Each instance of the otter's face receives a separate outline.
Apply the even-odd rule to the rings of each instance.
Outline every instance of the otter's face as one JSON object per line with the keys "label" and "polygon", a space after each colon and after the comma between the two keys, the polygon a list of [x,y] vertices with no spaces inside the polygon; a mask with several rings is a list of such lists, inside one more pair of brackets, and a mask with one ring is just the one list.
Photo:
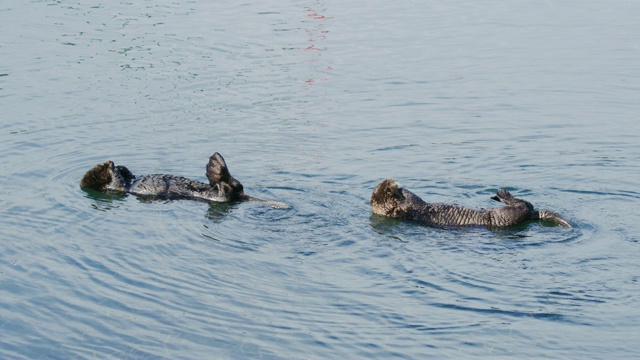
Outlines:
{"label": "otter's face", "polygon": [[123,166],[118,166],[116,167],[112,161],[108,161],[97,165],[86,173],[82,179],[80,185],[81,187],[100,191],[125,191],[126,183],[134,177],[127,168]]}
{"label": "otter's face", "polygon": [[390,217],[401,217],[400,208],[401,203],[405,199],[397,183],[391,179],[386,179],[379,184],[373,192],[370,203],[371,208],[374,214]]}
{"label": "otter's face", "polygon": [[85,174],[81,181],[80,185],[81,187],[100,191],[104,190],[104,187],[112,181],[113,175],[113,171],[114,165],[112,161],[108,161],[103,164],[99,164],[94,167]]}

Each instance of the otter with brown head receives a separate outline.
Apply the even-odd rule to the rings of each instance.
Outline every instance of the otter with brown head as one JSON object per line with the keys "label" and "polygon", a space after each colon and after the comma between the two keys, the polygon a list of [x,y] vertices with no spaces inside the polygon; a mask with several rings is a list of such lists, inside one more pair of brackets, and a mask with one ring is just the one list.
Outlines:
{"label": "otter with brown head", "polygon": [[406,199],[402,194],[402,192],[397,183],[391,179],[387,179],[378,184],[372,195],[370,205],[374,214],[395,218],[402,218],[406,215],[401,204]]}
{"label": "otter with brown head", "polygon": [[184,177],[165,174],[155,174],[136,177],[124,166],[117,166],[111,161],[96,165],[84,175],[80,183],[82,188],[111,193],[127,193],[143,197],[170,199],[190,199],[214,202],[227,202],[235,200],[248,200],[261,202],[276,208],[287,208],[289,205],[274,201],[259,200],[244,194],[243,185],[231,175],[224,159],[217,151],[210,157],[206,167],[206,174],[210,184],[192,180]]}
{"label": "otter with brown head", "polygon": [[547,210],[535,211],[532,204],[524,200],[515,198],[506,190],[500,190],[491,199],[505,203],[504,207],[484,210],[471,209],[452,204],[428,203],[408,190],[399,187],[393,179],[386,179],[379,184],[373,192],[370,202],[372,212],[378,215],[394,218],[398,218],[413,221],[427,225],[444,226],[463,226],[478,225],[493,228],[510,226],[537,219],[547,220],[566,227],[571,227],[570,223],[554,212]]}
{"label": "otter with brown head", "polygon": [[133,174],[124,166],[115,166],[113,162],[110,160],[103,164],[99,164],[87,172],[82,179],[80,185],[81,187],[106,192],[125,192],[128,185],[130,185],[131,180],[135,178]]}

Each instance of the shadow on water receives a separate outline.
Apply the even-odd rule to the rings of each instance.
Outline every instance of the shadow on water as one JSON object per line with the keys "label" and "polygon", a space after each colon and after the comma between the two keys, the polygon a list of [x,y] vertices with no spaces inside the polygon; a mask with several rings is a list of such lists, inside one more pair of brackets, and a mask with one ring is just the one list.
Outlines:
{"label": "shadow on water", "polygon": [[232,201],[234,202],[220,203],[209,203],[209,206],[207,210],[206,217],[208,219],[215,223],[219,223],[224,217],[228,215],[232,212],[237,209],[238,206],[241,201]]}
{"label": "shadow on water", "polygon": [[[494,232],[498,234],[510,234],[514,235],[518,232],[526,230],[533,224],[538,224],[543,227],[566,229],[552,221],[546,220],[531,220],[522,223],[506,227],[498,227],[494,228],[480,225],[476,226],[446,226],[432,225],[414,224],[417,226],[433,229],[461,231],[478,230],[485,230]],[[406,222],[405,220],[389,218],[380,215],[372,214],[370,217],[370,221],[371,225],[374,229],[387,230],[395,225]]]}
{"label": "shadow on water", "polygon": [[[103,192],[90,189],[82,189],[85,193],[85,197],[95,201],[91,205],[95,210],[106,211],[119,207],[115,204],[119,202],[123,202],[130,196],[127,194],[123,194]],[[230,202],[218,203],[205,201],[198,199],[185,199],[188,201],[195,201],[209,204],[205,217],[214,222],[219,222],[227,215],[234,211],[242,201],[238,200]],[[135,198],[140,202],[150,204],[155,202],[176,201],[167,199],[144,197],[136,196]],[[175,199],[179,201],[183,199]]]}
{"label": "shadow on water", "polygon": [[82,189],[85,193],[85,197],[94,201],[91,205],[95,210],[104,211],[108,211],[114,208],[118,208],[117,203],[125,200],[127,196],[124,194],[119,194],[99,192],[99,191],[88,189]]}
{"label": "shadow on water", "polygon": [[[399,219],[395,219],[373,214],[370,217],[370,226],[379,234],[403,242],[409,242],[408,238],[422,238],[426,236],[438,240],[451,237],[457,238],[464,237],[473,237],[482,242],[495,242],[495,240],[508,240],[510,245],[526,246],[540,246],[546,243],[564,243],[578,240],[581,236],[581,231],[576,227],[568,229],[549,221],[539,220],[532,220],[519,224],[507,227],[491,228],[484,226],[435,226],[419,224]],[[553,236],[545,236],[550,233]]]}

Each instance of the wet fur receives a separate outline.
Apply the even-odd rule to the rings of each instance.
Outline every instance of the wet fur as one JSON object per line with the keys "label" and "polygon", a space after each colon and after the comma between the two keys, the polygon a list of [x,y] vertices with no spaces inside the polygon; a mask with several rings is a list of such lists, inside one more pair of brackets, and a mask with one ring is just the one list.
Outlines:
{"label": "wet fur", "polygon": [[548,220],[566,227],[571,227],[571,224],[552,211],[546,210],[536,211],[531,203],[524,200],[515,198],[506,190],[500,190],[491,198],[506,205],[499,208],[480,210],[462,207],[457,205],[425,202],[421,198],[409,191],[400,187],[391,179],[386,179],[380,183],[372,193],[370,204],[372,211],[376,214],[393,218],[398,218],[418,222],[426,225],[447,226],[462,226],[477,225],[491,227],[503,227],[510,226],[536,219]]}
{"label": "wet fur", "polygon": [[136,177],[124,166],[117,166],[110,160],[102,164],[98,164],[86,173],[79,184],[83,188],[112,193],[128,193],[141,196],[172,199],[181,198],[202,200],[216,202],[226,202],[245,198],[242,184],[231,176],[225,161],[219,153],[214,153],[210,158],[206,168],[206,174],[210,184],[195,181],[184,177],[164,174],[155,174]]}

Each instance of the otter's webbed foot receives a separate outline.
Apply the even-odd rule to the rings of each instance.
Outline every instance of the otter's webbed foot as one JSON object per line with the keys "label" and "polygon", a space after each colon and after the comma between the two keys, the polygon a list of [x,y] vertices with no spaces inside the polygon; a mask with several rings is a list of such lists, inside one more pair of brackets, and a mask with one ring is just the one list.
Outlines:
{"label": "otter's webbed foot", "polygon": [[503,203],[508,205],[513,203],[515,199],[510,193],[510,192],[504,189],[500,189],[495,196],[491,197],[492,200],[499,201]]}
{"label": "otter's webbed foot", "polygon": [[219,183],[224,182],[228,183],[231,176],[225,161],[221,155],[216,152],[210,158],[206,168],[206,174],[208,179],[211,186],[213,186]]}
{"label": "otter's webbed foot", "polygon": [[223,157],[218,153],[216,151],[210,158],[206,168],[206,175],[209,181],[210,186],[215,187],[218,189],[219,194],[223,194],[227,198],[232,199],[237,197],[241,194],[243,194],[243,187],[241,183],[231,176],[225,161]]}

